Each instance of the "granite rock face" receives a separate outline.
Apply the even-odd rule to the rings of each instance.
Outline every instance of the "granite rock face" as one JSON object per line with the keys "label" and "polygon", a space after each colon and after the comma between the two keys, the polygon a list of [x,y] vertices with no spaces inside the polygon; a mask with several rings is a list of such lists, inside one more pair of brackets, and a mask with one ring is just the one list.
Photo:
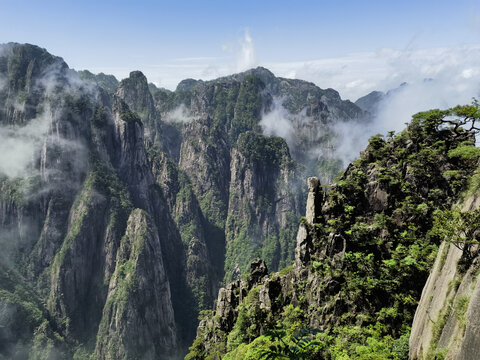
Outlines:
{"label": "granite rock face", "polygon": [[[414,122],[402,133],[391,139],[374,137],[359,159],[350,164],[342,175],[326,192],[319,179],[314,177],[308,179],[306,213],[298,229],[294,264],[278,272],[267,274],[257,260],[252,265],[252,270],[248,279],[234,281],[220,290],[215,311],[204,314],[197,331],[197,337],[190,349],[189,359],[219,358],[241,354],[247,349],[252,352],[262,348],[262,343],[272,331],[297,331],[301,329],[314,329],[322,333],[326,346],[314,354],[319,358],[329,358],[328,337],[334,339],[333,350],[341,341],[347,341],[340,329],[358,334],[375,326],[381,327],[391,340],[403,345],[395,349],[402,357],[407,356],[406,344],[408,337],[403,334],[412,322],[417,303],[422,294],[422,302],[416,314],[427,311],[422,318],[417,314],[412,331],[411,346],[423,348],[430,340],[425,334],[432,329],[427,316],[446,309],[441,300],[428,310],[432,298],[450,289],[449,280],[454,278],[456,271],[451,271],[439,278],[428,281],[426,290],[421,294],[423,286],[427,280],[429,266],[433,265],[432,251],[436,251],[436,244],[431,242],[435,213],[452,205],[459,194],[458,188],[451,187],[444,177],[445,170],[458,169],[467,178],[477,169],[476,161],[467,161],[463,164],[447,154],[465,140],[473,147],[472,133],[440,130],[428,131],[421,127],[430,125],[428,115],[423,115],[427,120]],[[448,336],[442,334],[438,343],[450,348],[448,341],[455,341],[459,325],[451,318],[446,324],[450,332]],[[470,269],[459,288],[473,299],[475,277]],[[405,250],[409,247],[426,253],[421,256],[422,266],[413,268]],[[475,343],[475,318],[462,317],[470,342]],[[438,253],[446,264],[454,264],[461,254],[452,252],[444,259],[440,254],[446,252],[443,244]],[[399,270],[398,251],[403,251],[399,258],[404,259],[409,271]],[[394,320],[384,317],[385,310],[395,307],[396,316]],[[431,156],[428,161],[420,162],[415,159],[423,155]],[[437,273],[440,267],[438,258],[432,270]],[[465,352],[466,345],[458,344],[458,348]],[[424,249],[420,248],[416,241],[422,242]],[[473,307],[466,312],[462,316],[474,311]],[[466,297],[459,303],[464,305]],[[395,275],[387,275],[392,270]]]}
{"label": "granite rock face", "polygon": [[[464,238],[465,243],[461,244],[446,238],[440,248],[433,268],[425,286],[414,318],[410,340],[410,359],[422,359],[431,358],[441,354],[446,359],[476,359],[480,348],[479,327],[479,301],[480,285],[478,281],[478,272],[479,264],[478,247],[474,238]],[[479,212],[478,193],[473,192],[461,204],[461,212]],[[477,231],[468,234],[472,236],[477,236]],[[469,241],[473,241],[471,248],[467,245]]]}
{"label": "granite rock face", "polygon": [[[5,249],[0,258],[0,354],[9,358],[69,358],[93,355],[98,359],[129,358],[164,358],[180,356],[194,337],[199,311],[212,308],[223,279],[234,280],[249,272],[250,262],[259,257],[265,258],[249,285],[238,280],[238,289],[259,282],[268,268],[276,272],[294,259],[295,235],[306,194],[302,186],[305,168],[330,178],[332,174],[316,168],[320,159],[332,161],[331,125],[340,120],[353,120],[366,115],[357,106],[344,100],[332,89],[323,90],[308,82],[277,78],[264,67],[210,81],[184,80],[175,91],[155,88],[138,70],[120,82],[108,75],[72,71],[63,60],[36,46],[11,43],[0,47],[0,138],[12,141],[13,161],[1,157],[0,180],[0,246]],[[270,135],[261,125],[262,118],[279,106],[287,114],[295,136],[292,142]],[[262,295],[266,299],[279,291],[277,284],[273,283]],[[309,155],[320,144],[326,151]],[[224,316],[233,322],[234,314]]]}
{"label": "granite rock face", "polygon": [[172,354],[178,351],[177,334],[171,298],[170,285],[162,257],[162,247],[158,236],[158,232],[152,220],[144,210],[134,209],[128,219],[126,232],[117,251],[116,268],[111,278],[96,345],[95,357],[105,359],[131,358],[140,357],[144,359],[156,359],[163,354]]}
{"label": "granite rock face", "polygon": [[[184,261],[180,236],[168,210],[168,206],[153,174],[145,145],[143,123],[120,96],[135,102],[128,94],[111,95],[89,82],[85,82],[60,59],[49,55],[45,50],[29,45],[9,44],[2,47],[0,76],[8,80],[1,90],[2,131],[15,141],[12,146],[18,151],[31,151],[27,159],[17,156],[16,167],[3,167],[1,179],[1,244],[12,244],[2,256],[1,294],[2,356],[9,358],[73,358],[74,352],[92,354],[97,337],[104,339],[97,347],[96,358],[119,358],[120,353],[132,359],[140,353],[150,359],[169,356],[181,348],[183,340],[180,329],[186,323],[179,318],[187,287],[182,265]],[[20,338],[13,337],[14,323],[21,323],[25,329]]]}

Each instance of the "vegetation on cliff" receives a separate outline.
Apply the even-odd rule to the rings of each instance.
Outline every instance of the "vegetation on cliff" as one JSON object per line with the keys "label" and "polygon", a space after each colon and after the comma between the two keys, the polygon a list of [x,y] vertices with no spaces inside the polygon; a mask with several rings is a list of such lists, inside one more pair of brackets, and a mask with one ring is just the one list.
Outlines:
{"label": "vegetation on cliff", "polygon": [[[8,44],[0,52],[0,77],[5,80],[0,90],[0,122],[13,146],[25,150],[25,161],[14,165],[22,171],[0,174],[0,358],[16,359],[161,358],[182,353],[195,337],[196,313],[201,312],[201,326],[189,357],[237,359],[287,357],[404,359],[410,324],[419,294],[443,236],[451,237],[452,247],[462,252],[459,270],[470,272],[478,257],[476,240],[478,213],[465,214],[450,206],[457,200],[477,163],[479,151],[474,145],[478,104],[442,111],[438,110],[417,114],[404,133],[373,137],[360,159],[351,164],[332,187],[322,190],[318,179],[310,180],[306,216],[301,222],[295,251],[295,235],[305,202],[303,178],[309,170],[328,180],[341,163],[334,155],[334,124],[340,120],[362,120],[363,111],[331,89],[324,90],[304,81],[278,78],[263,67],[212,81],[184,80],[174,92],[154,87],[138,70],[119,83],[112,76],[71,71],[62,60],[33,45]],[[469,293],[451,303],[459,324],[468,328]],[[282,140],[264,126],[268,114],[274,127],[281,117],[291,125],[292,136]],[[224,278],[233,281],[217,292]],[[255,261],[248,274],[249,263],[258,256],[265,261]],[[216,312],[210,310],[218,293]],[[462,237],[472,237],[474,242],[464,242]]]}
{"label": "vegetation on cliff", "polygon": [[[189,358],[217,359],[223,356],[230,359],[254,359],[271,346],[280,347],[279,330],[283,335],[281,341],[288,343],[300,329],[315,329],[315,343],[306,350],[306,358],[345,359],[406,359],[408,355],[408,336],[417,303],[441,241],[438,216],[455,202],[477,166],[479,152],[474,146],[474,129],[467,130],[455,124],[465,118],[478,119],[478,105],[469,105],[443,111],[435,110],[416,114],[406,130],[398,134],[391,134],[386,138],[380,135],[374,136],[360,158],[352,163],[325,195],[320,189],[315,196],[323,202],[318,206],[318,217],[311,222],[304,222],[307,246],[302,249],[297,247],[297,261],[292,268],[265,278],[254,287],[239,284],[241,301],[221,306],[231,306],[230,310],[221,309],[205,317],[199,328],[199,334],[191,349]],[[225,321],[223,314],[234,314],[232,319]]]}

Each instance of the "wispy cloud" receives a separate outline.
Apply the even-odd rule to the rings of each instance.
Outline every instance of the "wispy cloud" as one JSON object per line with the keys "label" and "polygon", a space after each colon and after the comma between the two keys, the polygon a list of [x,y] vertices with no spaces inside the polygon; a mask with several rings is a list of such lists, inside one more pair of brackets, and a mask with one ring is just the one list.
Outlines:
{"label": "wispy cloud", "polygon": [[[420,78],[411,80],[407,85],[399,87],[388,95],[379,105],[378,112],[375,117],[370,123],[360,122],[362,123],[340,122],[335,125],[335,131],[341,139],[337,145],[337,154],[346,164],[358,157],[359,153],[368,144],[368,138],[376,134],[386,134],[390,131],[402,131],[411,119],[412,115],[418,112],[436,108],[445,109],[460,104],[469,104],[473,97],[480,98],[480,71],[477,67],[473,67],[467,62],[464,67],[458,64],[434,69],[432,78],[425,80],[420,76],[426,74],[421,72],[417,74]],[[429,68],[431,65],[424,65]]]}
{"label": "wispy cloud", "polygon": [[240,41],[240,48],[238,52],[237,51],[237,56],[236,71],[239,72],[247,70],[257,65],[257,61],[255,53],[255,49],[254,45],[253,40],[248,29],[246,29],[243,37]]}
{"label": "wispy cloud", "polygon": [[218,57],[207,57],[203,56],[205,57],[197,57],[179,58],[174,59],[171,61],[178,62],[200,62],[211,61],[215,61],[219,59]]}
{"label": "wispy cloud", "polygon": [[[61,167],[60,160],[68,161],[79,165],[78,169],[85,167],[86,153],[82,143],[78,139],[65,137],[58,125],[66,116],[67,112],[72,110],[67,103],[67,97],[74,98],[79,94],[87,95],[93,98],[96,94],[96,89],[93,85],[86,83],[73,71],[64,68],[63,63],[57,62],[43,70],[41,77],[34,80],[32,85],[35,90],[43,94],[42,105],[42,112],[36,117],[23,124],[2,124],[0,128],[0,175],[13,179],[39,174],[38,163],[41,157],[43,163],[48,156],[49,162],[42,170],[42,174],[46,176],[56,171],[55,167]],[[10,101],[19,115],[24,111],[25,102],[14,97],[12,92]],[[67,153],[73,155],[68,159]],[[56,150],[50,150],[52,146]],[[56,156],[60,153],[64,155]]]}
{"label": "wispy cloud", "polygon": [[247,70],[259,64],[256,54],[254,41],[250,33],[249,29],[245,29],[240,37],[234,41],[225,43],[220,46],[224,56],[213,57],[205,56],[196,56],[172,59],[168,61],[156,64],[146,64],[140,69],[135,69],[124,67],[99,67],[88,69],[95,73],[101,72],[114,75],[120,79],[126,78],[132,70],[140,70],[147,76],[148,80],[154,83],[158,86],[174,90],[180,81],[187,78],[191,78],[209,80],[219,77]]}
{"label": "wispy cloud", "polygon": [[279,76],[290,77],[312,81],[322,88],[333,88],[340,92],[341,96],[354,101],[358,98],[374,90],[385,91],[396,87],[403,82],[411,83],[428,78],[439,78],[450,77],[459,78],[460,81],[467,80],[463,75],[466,70],[468,74],[476,73],[480,68],[480,46],[462,46],[456,47],[400,51],[392,49],[383,49],[376,52],[355,53],[336,58],[320,59],[316,60],[281,63],[269,63],[264,65]]}
{"label": "wispy cloud", "polygon": [[190,122],[196,118],[190,113],[190,112],[188,108],[182,103],[176,108],[162,116],[162,120],[163,120],[170,123],[186,123]]}
{"label": "wispy cloud", "polygon": [[295,115],[289,113],[288,110],[283,107],[283,99],[275,97],[270,111],[263,114],[261,119],[260,124],[265,135],[272,135],[284,138],[291,149],[296,146],[295,130],[293,126]]}
{"label": "wispy cloud", "polygon": [[48,114],[48,110],[41,116],[31,121],[25,126],[21,127],[13,126],[8,126],[0,127],[0,174],[12,178],[24,177],[33,170],[34,157],[35,151],[40,147],[49,128],[50,123]]}

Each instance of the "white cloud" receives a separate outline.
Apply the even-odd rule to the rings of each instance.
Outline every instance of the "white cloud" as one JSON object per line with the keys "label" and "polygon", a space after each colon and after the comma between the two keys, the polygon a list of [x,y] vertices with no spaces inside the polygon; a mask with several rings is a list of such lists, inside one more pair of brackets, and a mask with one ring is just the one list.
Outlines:
{"label": "white cloud", "polygon": [[342,98],[354,100],[374,90],[385,91],[396,87],[403,82],[413,83],[428,78],[434,79],[452,77],[459,81],[458,77],[464,73],[463,79],[467,78],[465,74],[471,75],[470,80],[479,83],[480,61],[480,46],[459,46],[461,47],[438,48],[407,51],[401,51],[390,49],[383,49],[376,52],[355,53],[336,58],[322,59],[307,61],[280,63],[269,63],[264,65],[278,76],[298,78],[313,82],[322,88],[333,88],[341,94]]}
{"label": "white cloud", "polygon": [[272,109],[268,112],[263,115],[260,124],[265,135],[271,135],[278,136],[284,138],[291,149],[295,146],[294,141],[295,143],[295,130],[293,126],[293,119],[294,115],[290,114],[282,105],[282,99],[276,98],[274,101]]}
{"label": "white cloud", "polygon": [[[374,90],[386,91],[396,89],[380,104],[378,114],[372,121],[346,122],[341,121],[333,127],[338,136],[335,146],[336,155],[342,159],[345,165],[359,156],[359,152],[365,148],[370,137],[378,133],[386,134],[390,131],[402,131],[414,113],[434,108],[444,109],[460,104],[469,104],[473,97],[480,98],[480,46],[461,46],[461,47],[426,49],[411,51],[399,51],[391,49],[383,49],[377,52],[353,54],[339,58],[290,63],[272,63],[267,66],[278,76],[292,77],[311,81],[323,88],[331,87],[339,91],[342,97],[354,100]],[[279,135],[291,142],[290,125],[285,119],[290,119],[282,108],[275,107],[274,111],[263,118],[262,123],[265,133]],[[398,87],[403,82],[408,82],[406,86]],[[278,124],[278,129],[274,129],[274,124]]]}
{"label": "white cloud", "polygon": [[254,45],[253,40],[251,37],[248,29],[246,29],[243,38],[240,42],[240,49],[237,54],[236,72],[239,72],[247,70],[256,66],[257,64]]}
{"label": "white cloud", "polygon": [[33,166],[35,154],[41,145],[45,135],[48,131],[50,122],[47,116],[42,116],[32,120],[26,125],[22,127],[14,126],[10,126],[0,127],[0,174],[4,175],[10,178],[24,177],[33,171],[32,166]]}
{"label": "white cloud", "polygon": [[337,145],[337,154],[343,161],[345,165],[359,156],[359,152],[368,144],[368,138],[378,133],[385,135],[390,131],[402,131],[415,113],[436,108],[444,109],[458,105],[471,103],[473,97],[480,98],[480,73],[476,70],[467,69],[466,73],[455,67],[451,68],[447,67],[436,73],[435,77],[431,80],[426,81],[419,79],[397,89],[388,96],[380,103],[377,116],[370,123],[360,122],[356,123],[346,122],[341,122],[335,125],[335,131],[339,137]]}
{"label": "white cloud", "polygon": [[182,103],[176,108],[169,112],[165,114],[162,118],[165,122],[176,123],[187,123],[195,119],[191,114],[188,108]]}
{"label": "white cloud", "polygon": [[[95,97],[96,89],[93,85],[83,82],[76,72],[64,68],[63,63],[56,62],[44,70],[41,78],[36,79],[32,86],[45,96],[42,103],[43,112],[35,118],[30,120],[24,125],[6,125],[0,126],[0,175],[12,178],[24,177],[37,174],[39,169],[34,167],[40,156],[40,149],[47,144],[54,144],[63,150],[75,153],[73,161],[79,164],[85,161],[84,156],[86,151],[78,140],[62,138],[59,132],[58,122],[64,121],[65,111],[65,99],[67,94],[75,95],[83,94]],[[13,98],[12,103],[16,111],[20,113],[24,111],[25,103]]]}

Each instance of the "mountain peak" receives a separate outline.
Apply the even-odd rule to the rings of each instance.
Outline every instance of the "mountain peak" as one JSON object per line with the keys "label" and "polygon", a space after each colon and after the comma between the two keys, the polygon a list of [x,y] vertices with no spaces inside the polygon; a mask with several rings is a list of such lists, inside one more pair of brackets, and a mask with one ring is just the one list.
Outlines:
{"label": "mountain peak", "polygon": [[145,80],[144,81],[146,82],[147,81],[146,77],[141,71],[137,70],[130,72],[129,77],[131,79],[137,79],[141,81]]}

